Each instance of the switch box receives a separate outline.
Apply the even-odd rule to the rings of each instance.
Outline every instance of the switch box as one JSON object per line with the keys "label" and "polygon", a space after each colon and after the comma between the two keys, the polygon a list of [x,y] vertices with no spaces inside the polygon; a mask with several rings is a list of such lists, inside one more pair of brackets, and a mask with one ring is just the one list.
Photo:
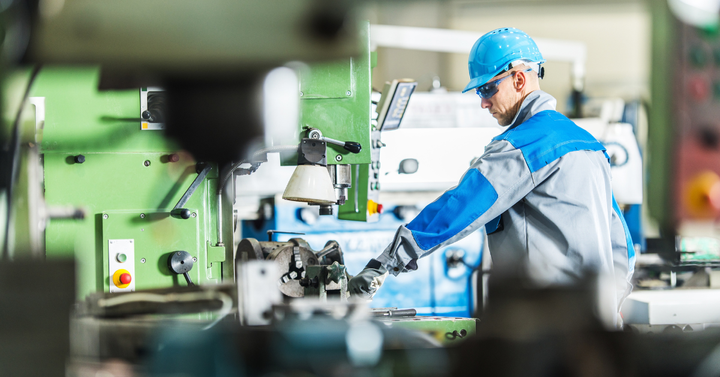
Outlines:
{"label": "switch box", "polygon": [[165,94],[164,89],[152,87],[140,88],[140,104],[141,130],[165,130],[165,118],[164,114],[165,100]]}
{"label": "switch box", "polygon": [[131,292],[135,290],[135,276],[134,239],[110,239],[108,246],[108,271],[110,292]]}

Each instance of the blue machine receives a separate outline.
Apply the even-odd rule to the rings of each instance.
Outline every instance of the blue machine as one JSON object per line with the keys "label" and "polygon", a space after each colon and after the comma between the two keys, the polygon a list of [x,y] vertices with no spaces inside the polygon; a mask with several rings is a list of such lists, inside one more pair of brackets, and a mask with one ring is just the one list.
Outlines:
{"label": "blue machine", "polygon": [[[475,306],[475,285],[472,281],[474,272],[481,264],[485,236],[483,231],[479,231],[450,246],[438,250],[429,256],[418,261],[418,270],[395,277],[389,276],[382,287],[375,296],[370,306],[376,308],[386,307],[415,308],[419,315],[435,315],[465,317],[472,316]],[[275,230],[305,233],[302,235],[277,234],[275,241],[286,241],[293,237],[304,238],[314,250],[321,250],[329,239],[338,242],[343,252],[345,264],[350,275],[358,274],[370,259],[376,257],[390,244],[398,227],[412,219],[401,220],[395,215],[394,206],[380,215],[379,221],[372,223],[342,221],[330,216],[307,216],[318,209],[310,207],[283,203],[274,205],[273,217],[262,221],[242,221],[242,238],[255,238],[261,241],[268,241],[267,230]]]}

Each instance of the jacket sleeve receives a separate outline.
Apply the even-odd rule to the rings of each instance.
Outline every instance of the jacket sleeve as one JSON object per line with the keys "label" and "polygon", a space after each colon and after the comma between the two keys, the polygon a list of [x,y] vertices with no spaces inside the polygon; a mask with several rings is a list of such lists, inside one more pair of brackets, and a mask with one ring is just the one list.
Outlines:
{"label": "jacket sleeve", "polygon": [[496,218],[528,194],[535,186],[533,178],[521,151],[515,148],[507,141],[501,140],[493,142],[487,146],[484,154],[464,175],[457,186],[445,192],[435,201],[424,208],[414,220],[398,229],[392,242],[377,259],[393,275],[417,269],[416,260],[427,255],[439,248],[460,240]]}
{"label": "jacket sleeve", "polygon": [[636,257],[633,242],[623,215],[613,195],[612,202],[613,207],[611,229],[611,237],[613,256],[613,262],[615,278],[617,303],[617,310],[619,311],[625,299],[630,293],[633,287],[631,282],[634,271]]}

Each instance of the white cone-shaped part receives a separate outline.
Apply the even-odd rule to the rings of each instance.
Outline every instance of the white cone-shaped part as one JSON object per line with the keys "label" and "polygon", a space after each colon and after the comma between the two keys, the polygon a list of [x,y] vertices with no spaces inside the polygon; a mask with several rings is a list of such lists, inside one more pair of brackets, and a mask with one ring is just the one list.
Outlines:
{"label": "white cone-shaped part", "polygon": [[313,204],[333,204],[337,201],[334,188],[328,171],[326,167],[317,165],[298,165],[290,179],[283,194],[283,199],[294,201],[307,202]]}

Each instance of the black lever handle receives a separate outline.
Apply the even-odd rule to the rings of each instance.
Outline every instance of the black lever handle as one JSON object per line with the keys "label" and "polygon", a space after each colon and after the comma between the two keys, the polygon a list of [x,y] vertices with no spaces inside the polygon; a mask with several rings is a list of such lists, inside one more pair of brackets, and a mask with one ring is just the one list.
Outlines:
{"label": "black lever handle", "polygon": [[336,145],[341,146],[345,149],[352,153],[356,154],[360,152],[362,148],[360,143],[356,142],[350,141],[345,142],[326,137],[321,137],[320,140]]}
{"label": "black lever handle", "polygon": [[188,219],[192,216],[192,212],[188,209],[182,207],[187,203],[187,202],[196,190],[212,168],[212,165],[206,163],[203,168],[195,179],[191,184],[179,201],[171,211],[171,216],[175,218]]}
{"label": "black lever handle", "polygon": [[362,148],[360,143],[356,142],[349,141],[344,143],[344,149],[356,154],[360,152]]}

